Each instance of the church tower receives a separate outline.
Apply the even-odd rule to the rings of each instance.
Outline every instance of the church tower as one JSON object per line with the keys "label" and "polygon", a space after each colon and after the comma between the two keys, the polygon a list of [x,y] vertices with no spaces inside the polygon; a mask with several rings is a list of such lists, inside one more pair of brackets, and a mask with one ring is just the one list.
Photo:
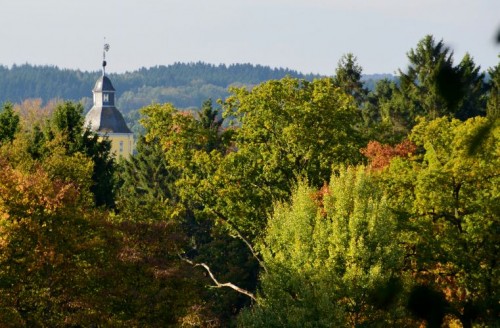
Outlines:
{"label": "church tower", "polygon": [[85,118],[85,125],[102,136],[107,136],[111,143],[111,153],[117,158],[127,158],[133,153],[134,143],[133,134],[127,126],[123,116],[115,106],[115,90],[110,79],[106,76],[105,69],[106,65],[105,54],[109,49],[109,45],[105,43],[103,55],[103,67],[102,76],[96,81],[93,91],[93,106],[87,114]]}

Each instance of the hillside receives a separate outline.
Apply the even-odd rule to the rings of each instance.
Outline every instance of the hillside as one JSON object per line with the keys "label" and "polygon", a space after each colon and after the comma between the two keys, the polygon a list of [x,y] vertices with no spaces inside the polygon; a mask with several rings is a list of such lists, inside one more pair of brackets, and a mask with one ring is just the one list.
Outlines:
{"label": "hillside", "polygon": [[[288,75],[294,77],[313,79],[315,75],[305,75],[293,70],[278,68],[273,68],[250,64],[214,65],[199,62],[197,63],[177,63],[167,66],[159,66],[148,68],[142,68],[136,71],[109,75],[117,91],[118,101],[118,106],[125,114],[132,110],[137,109],[153,102],[170,102],[179,108],[197,107],[208,98],[217,99],[226,95],[228,87],[234,85],[255,85],[270,79],[279,79]],[[100,72],[84,72],[77,70],[62,69],[52,66],[35,66],[28,64],[18,66],[14,65],[10,68],[0,65],[0,103],[7,101],[17,103],[29,98],[41,98],[44,102],[56,98],[83,102],[86,108],[91,107],[91,90]]]}
{"label": "hillside", "polygon": [[[110,74],[118,96],[118,108],[125,114],[154,102],[172,102],[176,108],[188,108],[199,107],[202,102],[209,98],[216,99],[226,97],[228,87],[243,85],[252,86],[271,79],[279,79],[287,75],[311,80],[319,75],[303,74],[294,70],[249,64],[215,65],[199,62],[197,63],[177,63],[166,66],[157,66],[119,74]],[[40,98],[45,102],[55,98],[68,100],[81,101],[87,109],[91,106],[91,90],[100,73],[99,71],[90,72],[77,70],[63,69],[53,66],[35,66],[28,64],[23,64],[10,67],[0,66],[0,103],[8,101],[18,103],[30,98]],[[392,76],[378,74],[363,76],[367,88],[371,89],[377,80]]]}

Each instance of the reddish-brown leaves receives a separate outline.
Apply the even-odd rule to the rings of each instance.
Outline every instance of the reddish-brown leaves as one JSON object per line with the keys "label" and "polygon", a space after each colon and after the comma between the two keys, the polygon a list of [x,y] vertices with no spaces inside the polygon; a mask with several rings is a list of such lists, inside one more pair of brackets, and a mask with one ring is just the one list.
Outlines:
{"label": "reddish-brown leaves", "polygon": [[370,141],[366,148],[361,149],[361,153],[369,159],[370,167],[374,170],[380,170],[388,166],[393,158],[398,157],[408,157],[415,153],[416,145],[412,142],[408,140],[405,140],[395,146],[393,146],[386,144],[382,144],[377,141]]}

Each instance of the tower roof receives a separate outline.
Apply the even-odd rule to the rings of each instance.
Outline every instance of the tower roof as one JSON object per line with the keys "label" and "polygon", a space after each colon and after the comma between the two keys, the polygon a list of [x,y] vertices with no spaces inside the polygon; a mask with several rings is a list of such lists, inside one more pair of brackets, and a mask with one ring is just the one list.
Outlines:
{"label": "tower roof", "polygon": [[85,120],[85,124],[90,127],[91,130],[102,133],[131,133],[122,115],[114,104],[114,92],[115,90],[110,80],[106,75],[102,75],[96,82],[93,90],[94,96],[94,105],[86,115]]}
{"label": "tower roof", "polygon": [[125,133],[130,134],[131,132],[126,123],[122,115],[114,105],[114,94],[115,90],[110,80],[106,75],[105,70],[106,64],[105,55],[109,48],[109,44],[105,44],[103,54],[103,72],[102,76],[98,78],[93,89],[94,99],[94,105],[86,115],[85,119],[85,123],[92,131],[103,133]]}
{"label": "tower roof", "polygon": [[95,106],[95,104],[87,114],[85,118],[85,122],[87,126],[90,126],[91,130],[98,132],[105,133],[131,133],[130,129],[128,128],[124,119],[122,115],[115,106],[111,106],[109,107]]}
{"label": "tower roof", "polygon": [[115,90],[112,84],[110,79],[105,75],[102,75],[96,82],[94,87],[93,92],[101,92],[105,91],[110,92],[114,92]]}

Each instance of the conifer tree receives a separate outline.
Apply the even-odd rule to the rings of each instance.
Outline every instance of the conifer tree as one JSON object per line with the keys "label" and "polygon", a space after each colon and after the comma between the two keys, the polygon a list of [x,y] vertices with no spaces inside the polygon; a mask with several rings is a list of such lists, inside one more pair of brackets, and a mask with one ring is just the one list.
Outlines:
{"label": "conifer tree", "polygon": [[401,93],[406,99],[410,106],[405,106],[410,110],[410,114],[413,118],[418,115],[422,115],[434,118],[455,112],[458,104],[457,98],[462,98],[455,92],[461,92],[459,76],[457,71],[453,66],[453,53],[444,43],[442,39],[437,43],[432,35],[427,35],[418,43],[416,48],[409,51],[407,55],[409,60],[409,64],[406,73],[399,69],[400,77]]}
{"label": "conifer tree", "polygon": [[363,104],[366,99],[368,92],[365,88],[361,80],[362,72],[362,68],[357,62],[357,57],[351,53],[347,53],[342,56],[338,63],[333,80],[335,85],[340,88],[349,95],[353,96],[359,108]]}
{"label": "conifer tree", "polygon": [[[488,117],[495,119],[500,117],[500,63],[495,66],[489,69],[488,72],[490,76],[490,83],[489,81],[490,88],[487,103],[487,113]],[[500,59],[500,54],[499,57]]]}
{"label": "conifer tree", "polygon": [[471,55],[466,53],[457,68],[461,78],[463,93],[463,97],[456,112],[455,117],[463,120],[480,115],[485,115],[486,111],[486,97],[487,85],[485,82],[485,74],[480,71],[481,67],[476,65]]}
{"label": "conifer tree", "polygon": [[18,114],[14,112],[12,103],[5,103],[2,110],[0,112],[0,145],[5,142],[8,142],[13,140],[17,131],[19,130],[19,123],[20,119]]}

